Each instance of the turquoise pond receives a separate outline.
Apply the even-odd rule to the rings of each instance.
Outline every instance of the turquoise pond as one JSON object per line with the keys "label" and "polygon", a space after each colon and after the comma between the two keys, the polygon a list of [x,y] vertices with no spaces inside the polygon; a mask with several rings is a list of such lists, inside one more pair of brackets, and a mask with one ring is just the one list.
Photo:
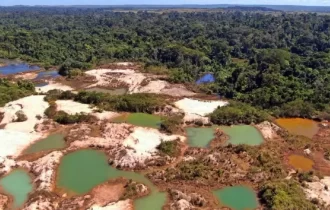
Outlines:
{"label": "turquoise pond", "polygon": [[1,179],[0,180],[0,186],[4,191],[7,194],[13,196],[13,209],[17,209],[23,205],[26,200],[29,193],[32,192],[33,188],[32,184],[32,180],[28,173],[25,171],[21,169],[16,169]]}
{"label": "turquoise pond", "polygon": [[138,173],[120,170],[113,167],[109,166],[106,155],[102,152],[90,149],[85,149],[70,153],[64,156],[58,170],[58,176],[56,182],[56,187],[74,194],[82,194],[86,193],[96,186],[110,179],[114,179],[122,177],[142,183],[149,187],[151,193],[147,196],[141,198],[134,201],[135,210],[161,210],[166,200],[166,193],[159,192],[155,185],[143,175]]}
{"label": "turquoise pond", "polygon": [[208,127],[188,127],[185,129],[187,136],[189,146],[194,147],[207,147],[211,141],[215,138],[215,129],[220,128],[223,132],[229,136],[229,139],[227,143],[230,143],[234,145],[245,144],[253,146],[261,144],[264,140],[262,135],[255,127],[248,125],[235,125],[233,126]]}
{"label": "turquoise pond", "polygon": [[229,207],[234,210],[252,210],[257,208],[258,207],[258,203],[256,194],[253,189],[250,188],[246,186],[244,186],[238,185],[240,186],[236,186],[228,187],[214,191],[213,190],[213,194],[217,197],[219,201],[221,206]]}
{"label": "turquoise pond", "polygon": [[241,144],[245,144],[253,146],[260,145],[264,140],[262,135],[255,127],[248,125],[235,125],[233,126],[220,126],[219,128],[223,131],[228,135],[229,135],[229,139],[228,143],[235,145]]}
{"label": "turquoise pond", "polygon": [[202,128],[196,127],[187,127],[185,130],[186,132],[189,146],[194,147],[204,147],[204,148],[208,146],[212,139],[214,139],[215,135],[214,136],[215,129],[211,127],[200,127]]}

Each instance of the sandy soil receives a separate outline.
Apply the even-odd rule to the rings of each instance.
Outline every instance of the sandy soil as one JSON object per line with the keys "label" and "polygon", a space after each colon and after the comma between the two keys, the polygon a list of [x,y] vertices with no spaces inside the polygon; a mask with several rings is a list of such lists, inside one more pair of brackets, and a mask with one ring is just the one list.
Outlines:
{"label": "sandy soil", "polygon": [[307,198],[311,199],[316,198],[325,203],[326,205],[330,205],[330,191],[327,189],[330,185],[330,177],[328,177],[326,176],[318,182],[310,182],[312,183],[306,182],[307,188],[304,189],[304,190],[306,194]]}
{"label": "sandy soil", "polygon": [[93,189],[91,193],[92,194],[94,198],[93,199],[96,205],[103,206],[104,206],[109,203],[112,202],[118,201],[125,191],[125,182],[119,182],[117,183],[106,183],[98,186],[94,188]]}
{"label": "sandy soil", "polygon": [[226,106],[229,102],[219,100],[217,101],[202,101],[194,99],[184,98],[174,103],[175,106],[180,109],[185,113],[185,116],[183,120],[186,122],[191,122],[200,121],[204,123],[202,124],[207,124],[209,121],[208,117],[206,117],[206,115],[211,113],[218,107]]}
{"label": "sandy soil", "polygon": [[120,114],[115,112],[107,111],[103,111],[102,113],[96,112],[92,114],[94,116],[100,120],[107,120],[118,117],[119,115],[120,117]]}
{"label": "sandy soil", "polygon": [[126,200],[120,201],[113,203],[111,203],[105,206],[94,205],[88,210],[133,210],[133,201],[132,201],[128,199]]}
{"label": "sandy soil", "polygon": [[26,146],[43,137],[39,134],[33,134],[24,132],[8,130],[0,130],[0,157],[5,157],[9,156],[16,157],[23,151]]}
{"label": "sandy soil", "polygon": [[17,166],[16,162],[12,159],[5,157],[1,157],[0,155],[0,176],[4,174],[6,174],[13,168]]}
{"label": "sandy soil", "polygon": [[9,198],[5,195],[0,194],[0,208],[1,210],[5,210],[7,207],[9,203]]}
{"label": "sandy soil", "polygon": [[158,155],[158,150],[155,148],[163,141],[171,141],[179,139],[179,140],[184,141],[186,137],[175,135],[168,135],[160,133],[157,129],[137,127],[130,125],[126,124],[122,124],[108,123],[105,127],[102,132],[102,137],[82,137],[83,141],[79,140],[72,142],[70,146],[70,150],[87,147],[95,146],[107,149],[111,149],[109,153],[114,157],[113,163],[117,166],[133,168],[139,165],[143,167],[147,160],[156,158]]}
{"label": "sandy soil", "polygon": [[265,139],[273,139],[278,137],[277,132],[281,130],[281,128],[273,123],[267,122],[269,121],[265,121],[261,123],[256,125],[257,128],[262,134]]}
{"label": "sandy soil", "polygon": [[28,72],[30,73],[18,74],[14,76],[16,79],[32,80],[35,79],[38,75],[38,73],[34,72]]}
{"label": "sandy soil", "polygon": [[70,100],[57,100],[56,103],[58,112],[59,111],[63,111],[69,114],[74,114],[81,113],[81,112],[89,114],[93,112],[93,109],[89,107],[91,106],[87,104],[84,104]]}
{"label": "sandy soil", "polygon": [[94,87],[99,86],[103,87],[112,86],[117,82],[119,87],[121,83],[122,84],[127,84],[129,93],[160,93],[169,95],[174,96],[191,96],[196,94],[190,91],[189,91],[182,85],[173,85],[165,81],[161,80],[150,80],[151,76],[146,74],[135,71],[131,69],[99,69],[95,70],[90,70],[85,73],[89,75],[95,77],[97,82],[87,87]]}
{"label": "sandy soil", "polygon": [[48,91],[56,89],[66,91],[72,91],[73,89],[72,87],[58,83],[52,82],[49,83],[49,84],[42,87],[36,87],[36,91],[40,93],[47,93]]}
{"label": "sandy soil", "polygon": [[36,176],[35,180],[34,178],[34,183],[38,184],[37,185],[37,190],[46,190],[51,191],[52,189],[52,184],[55,178],[55,171],[57,167],[60,162],[60,160],[64,154],[62,154],[64,153],[59,151],[55,151],[33,162],[26,162],[20,165],[22,165],[26,164],[25,168],[26,167],[31,169],[29,170],[32,171]]}
{"label": "sandy soil", "polygon": [[[44,111],[49,107],[48,103],[44,101],[44,95],[32,95],[34,96],[29,96],[18,100],[7,103],[4,108],[0,108],[0,113],[2,112],[4,113],[4,117],[0,124],[6,124],[5,129],[26,132],[34,132],[34,128],[36,124],[43,122]],[[21,111],[27,116],[27,120],[23,122],[12,122],[16,120],[16,111]]]}

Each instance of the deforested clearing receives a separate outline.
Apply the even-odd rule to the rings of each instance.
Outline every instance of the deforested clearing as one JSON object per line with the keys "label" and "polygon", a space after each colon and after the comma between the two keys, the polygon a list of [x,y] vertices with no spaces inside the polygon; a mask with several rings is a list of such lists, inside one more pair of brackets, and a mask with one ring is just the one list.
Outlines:
{"label": "deforested clearing", "polygon": [[77,114],[82,112],[88,114],[93,112],[93,108],[89,107],[91,106],[87,104],[84,104],[70,100],[57,100],[56,103],[58,112],[59,111],[63,111],[67,113],[68,114]]}
{"label": "deforested clearing", "polygon": [[196,114],[202,116],[204,116],[213,112],[216,108],[224,106],[228,104],[228,102],[224,101],[202,101],[194,99],[185,98],[176,102],[175,101],[175,106],[184,111],[185,113],[190,114]]}
{"label": "deforested clearing", "polygon": [[50,83],[42,87],[37,87],[36,90],[37,92],[42,93],[46,93],[51,90],[56,90],[54,89],[65,91],[69,91],[73,90],[73,88],[69,86],[58,83],[52,82],[50,82]]}
{"label": "deforested clearing", "polygon": [[[48,103],[44,101],[44,95],[33,95],[35,96],[30,96],[14,101],[8,103],[2,108],[0,108],[0,112],[4,113],[4,117],[0,124],[6,124],[5,129],[15,130],[16,131],[29,132],[33,132],[34,128],[37,123],[41,123],[43,121],[44,111],[49,107]],[[17,117],[16,112],[21,111],[27,116],[27,120],[22,122],[17,122]]]}
{"label": "deforested clearing", "polygon": [[37,134],[33,134],[24,132],[8,130],[0,130],[0,145],[1,143],[0,152],[0,157],[13,156],[17,156],[23,151],[26,146],[41,138],[41,136]]}

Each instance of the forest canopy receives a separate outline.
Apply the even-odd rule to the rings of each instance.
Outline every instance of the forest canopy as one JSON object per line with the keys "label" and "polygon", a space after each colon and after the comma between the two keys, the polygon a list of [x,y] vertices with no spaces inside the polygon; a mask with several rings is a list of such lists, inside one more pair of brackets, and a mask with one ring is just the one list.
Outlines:
{"label": "forest canopy", "polygon": [[148,65],[164,67],[168,69],[172,82],[193,82],[204,73],[213,73],[216,81],[213,85],[208,86],[208,92],[217,93],[224,97],[238,100],[266,109],[271,109],[281,107],[293,101],[309,102],[318,110],[326,110],[330,100],[330,33],[329,28],[330,16],[307,13],[285,13],[277,12],[271,13],[240,11],[190,12],[170,12],[166,13],[156,12],[116,12],[103,8],[43,8],[13,7],[11,8],[0,8],[0,57],[7,58],[19,58],[48,67],[54,65],[58,66],[60,70],[66,73],[72,69],[87,69],[100,63],[118,60],[137,61],[143,62]]}

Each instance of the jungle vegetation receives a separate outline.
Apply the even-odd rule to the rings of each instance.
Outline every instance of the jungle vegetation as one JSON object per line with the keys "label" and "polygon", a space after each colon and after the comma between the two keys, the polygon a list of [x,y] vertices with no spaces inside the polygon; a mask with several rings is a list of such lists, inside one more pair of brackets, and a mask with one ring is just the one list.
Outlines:
{"label": "jungle vegetation", "polygon": [[215,75],[216,83],[208,87],[210,92],[217,93],[224,97],[238,100],[266,109],[276,109],[296,100],[310,103],[316,111],[330,110],[326,107],[330,102],[330,33],[329,28],[330,16],[307,13],[271,13],[240,11],[191,12],[184,13],[176,12],[160,13],[139,11],[135,12],[116,12],[103,8],[51,8],[5,7],[0,9],[0,57],[9,58],[19,58],[48,67],[55,65],[66,75],[72,69],[86,69],[99,64],[116,60],[139,61],[144,63],[148,66],[159,66],[158,70],[168,69],[168,73],[173,82],[193,82],[204,73],[209,72]]}

